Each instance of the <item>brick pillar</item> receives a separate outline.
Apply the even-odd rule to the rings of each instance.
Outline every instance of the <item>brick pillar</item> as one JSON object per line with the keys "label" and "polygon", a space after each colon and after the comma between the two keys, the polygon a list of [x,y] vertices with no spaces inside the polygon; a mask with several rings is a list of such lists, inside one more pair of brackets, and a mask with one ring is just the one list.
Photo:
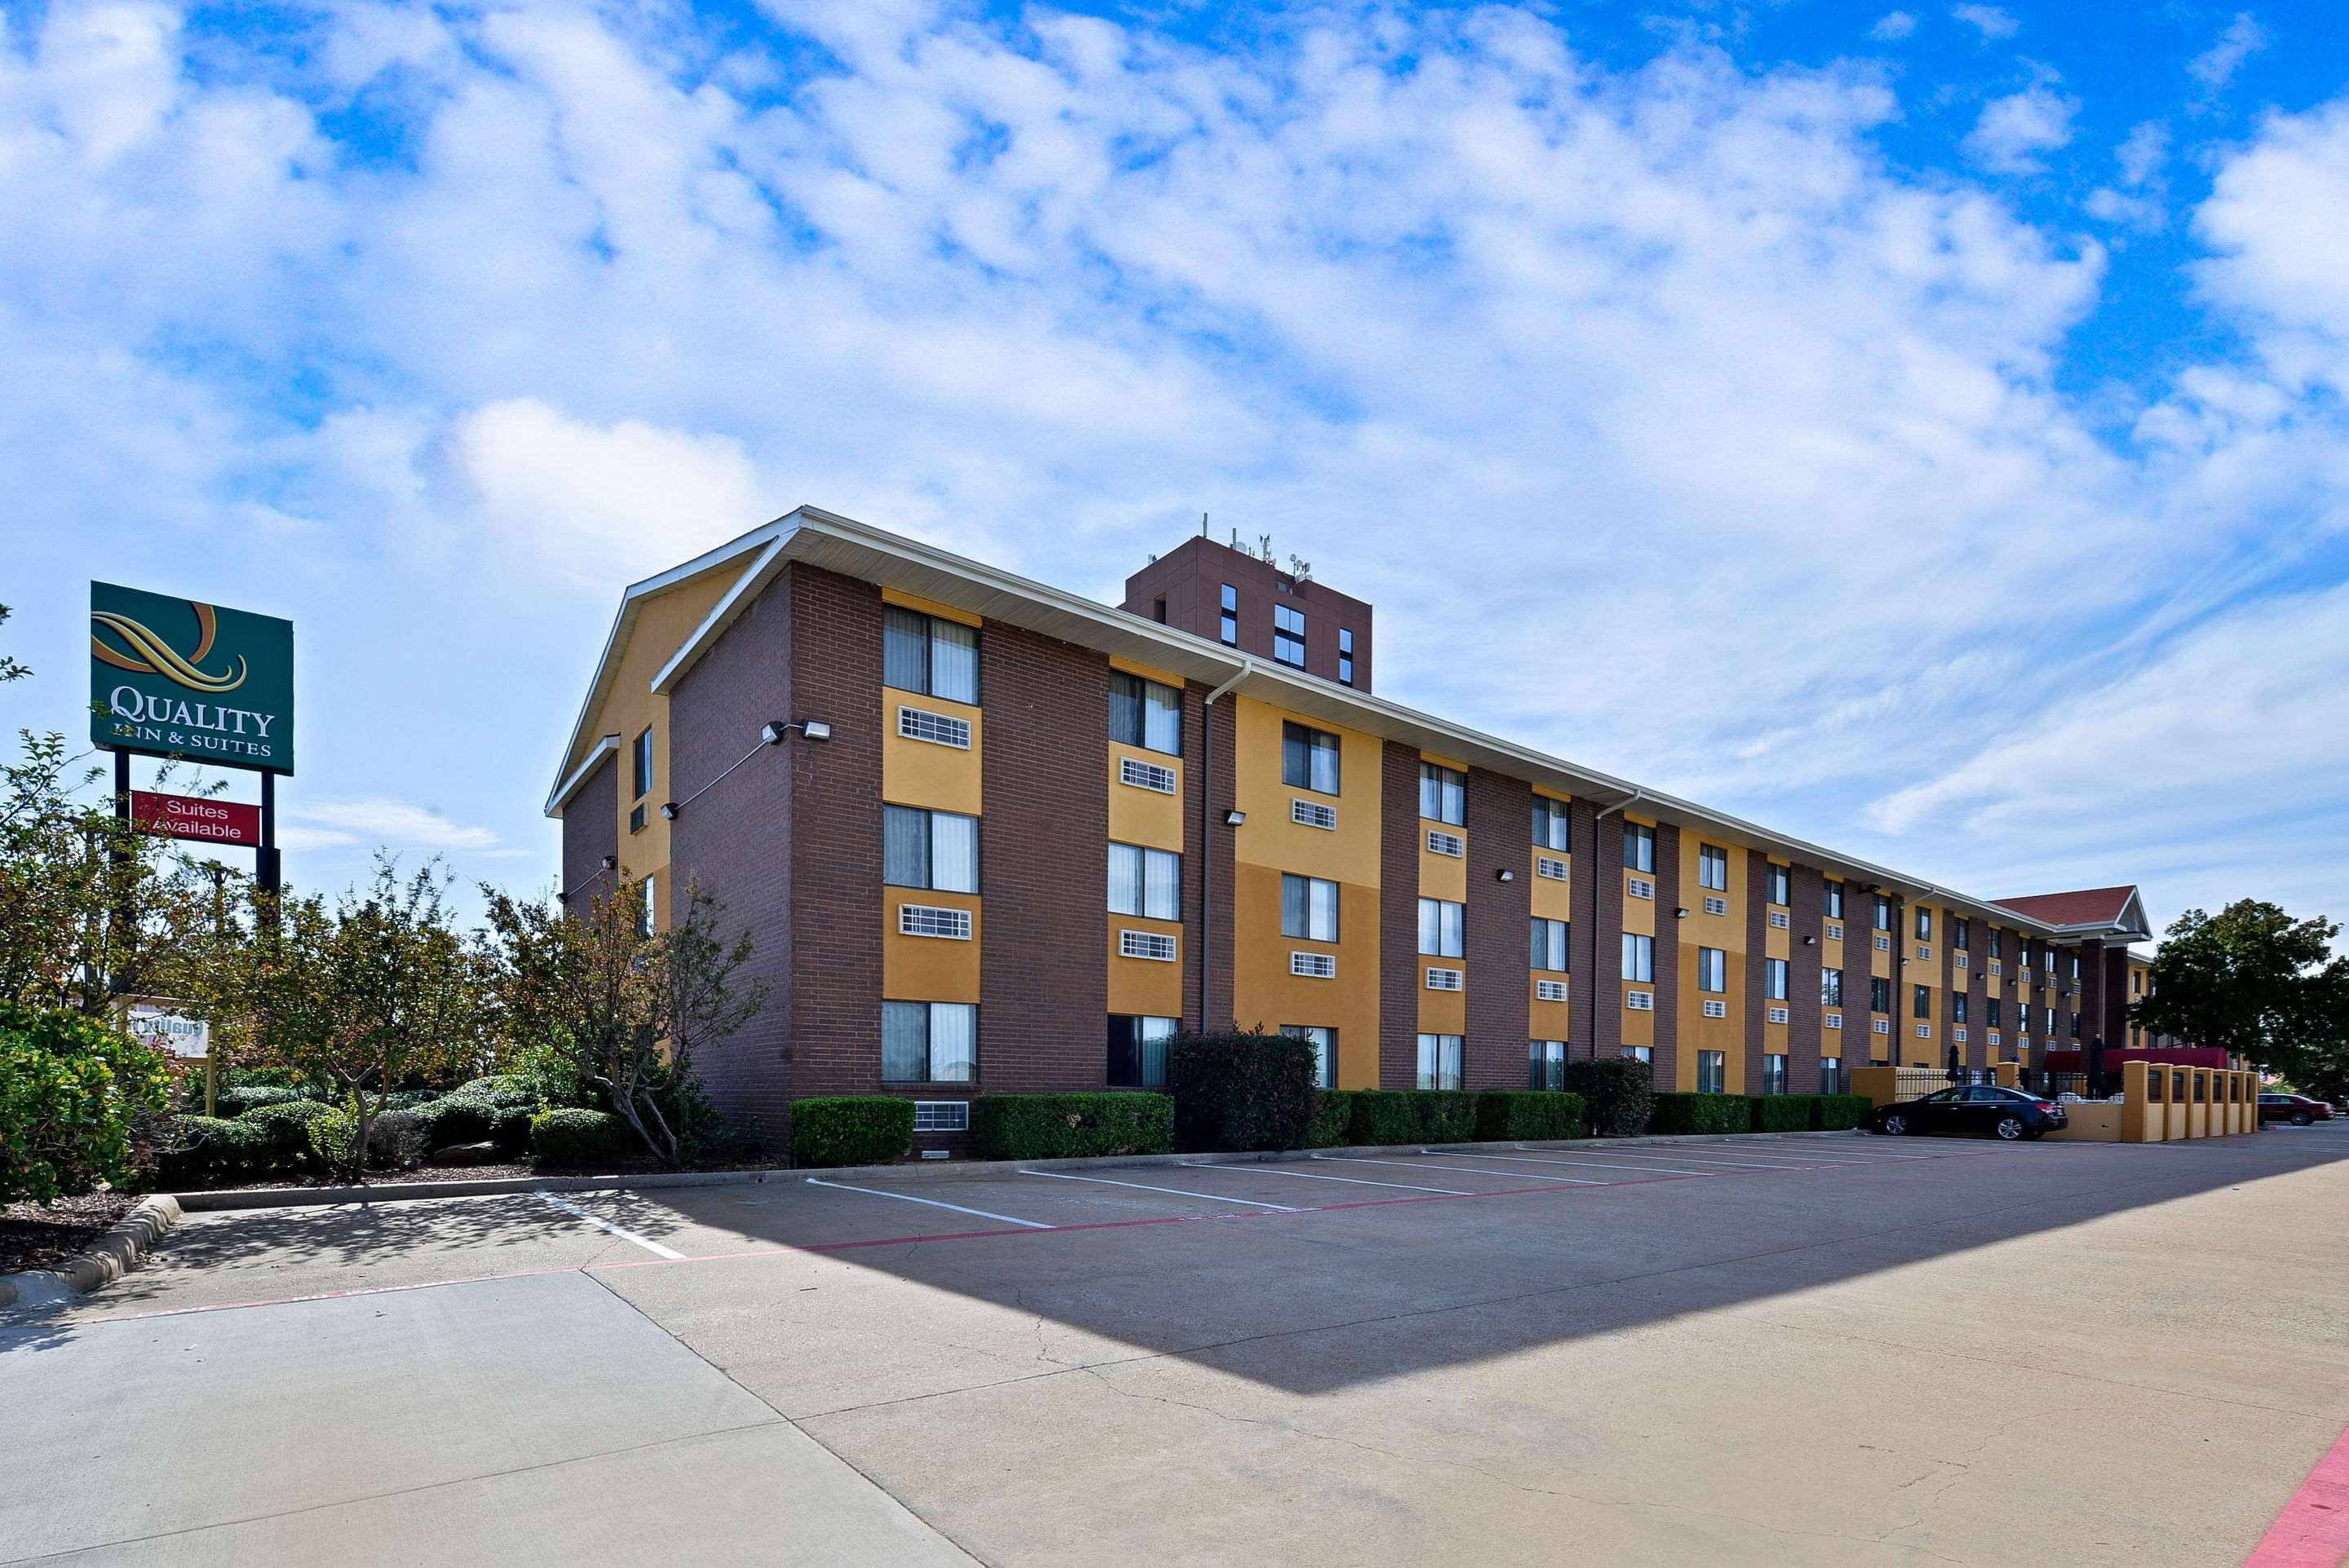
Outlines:
{"label": "brick pillar", "polygon": [[1569,1052],[1581,1058],[1616,1057],[1621,1046],[1620,979],[1621,890],[1619,817],[1599,820],[1599,808],[1579,799],[1570,805],[1570,859],[1573,1027]]}
{"label": "brick pillar", "polygon": [[1483,769],[1471,769],[1467,778],[1464,818],[1468,853],[1465,907],[1465,959],[1468,976],[1464,1084],[1468,1089],[1522,1088],[1526,1083],[1531,978],[1529,936],[1531,901],[1529,856],[1532,789],[1525,782]]}
{"label": "brick pillar", "polygon": [[1749,1094],[1761,1092],[1764,1055],[1766,1008],[1774,1004],[1766,996],[1766,918],[1769,860],[1762,851],[1746,851],[1746,950],[1744,1027],[1745,1087]]}
{"label": "brick pillar", "polygon": [[1977,920],[1971,923],[1972,947],[1969,951],[1969,967],[1966,982],[1970,1018],[1967,1059],[1970,1066],[1987,1067],[1991,1061],[1987,1041],[1987,998],[1989,994],[1986,969],[1987,934],[1982,923]]}
{"label": "brick pillar", "polygon": [[1653,1052],[1654,1078],[1658,1088],[1669,1089],[1677,1087],[1677,998],[1681,982],[1682,923],[1672,915],[1681,902],[1679,828],[1662,823],[1654,830],[1657,870],[1655,876],[1658,933],[1655,960],[1655,1044]]}
{"label": "brick pillar", "polygon": [[1824,903],[1824,874],[1817,869],[1796,864],[1790,874],[1791,919],[1789,972],[1789,1091],[1795,1094],[1818,1093],[1823,1034],[1820,982],[1823,958],[1818,938]]}
{"label": "brick pillar", "polygon": [[[1227,1031],[1236,1027],[1235,943],[1236,832],[1225,820],[1236,803],[1237,732],[1235,700],[1228,695],[1210,708],[1204,706],[1205,689],[1193,685],[1200,702],[1200,735],[1212,754],[1212,782],[1199,782],[1198,751],[1187,751],[1185,808],[1191,814],[1185,842],[1197,851],[1185,861],[1186,908],[1205,911],[1208,927],[1205,945],[1211,971],[1208,994],[1200,995],[1197,965],[1189,965],[1185,1005],[1205,1032]],[[1189,862],[1200,859],[1207,883],[1206,896],[1192,902],[1192,882],[1200,875]],[[1198,795],[1206,793],[1205,829],[1199,829]],[[1191,744],[1186,717],[1185,745]]]}
{"label": "brick pillar", "polygon": [[1388,742],[1382,745],[1381,781],[1380,1085],[1386,1088],[1412,1088],[1416,1084],[1418,1010],[1423,961],[1418,953],[1418,754],[1416,748]]}

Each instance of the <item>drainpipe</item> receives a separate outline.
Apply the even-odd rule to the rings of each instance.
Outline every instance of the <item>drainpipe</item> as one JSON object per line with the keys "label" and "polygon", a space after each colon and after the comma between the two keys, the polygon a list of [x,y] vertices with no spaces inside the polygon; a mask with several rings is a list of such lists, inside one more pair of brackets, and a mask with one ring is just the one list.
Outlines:
{"label": "drainpipe", "polygon": [[[1584,988],[1588,996],[1587,1037],[1589,1044],[1588,1059],[1597,1060],[1596,1016],[1599,1005],[1595,974],[1588,977]],[[1643,788],[1635,786],[1630,796],[1597,814],[1593,820],[1593,842],[1589,848],[1591,853],[1597,855],[1597,824],[1614,812],[1624,810],[1643,798]],[[1594,927],[1594,969],[1600,961],[1596,946]],[[1594,898],[1597,893],[1596,873],[1599,868],[1594,864]],[[1596,919],[1594,910],[1584,917]]]}
{"label": "drainpipe", "polygon": [[1201,934],[1198,959],[1201,990],[1201,1032],[1209,1032],[1208,1011],[1211,1005],[1211,941],[1213,856],[1210,849],[1213,817],[1213,766],[1211,707],[1254,671],[1253,658],[1244,656],[1239,670],[1207,694],[1203,703],[1202,748]]}

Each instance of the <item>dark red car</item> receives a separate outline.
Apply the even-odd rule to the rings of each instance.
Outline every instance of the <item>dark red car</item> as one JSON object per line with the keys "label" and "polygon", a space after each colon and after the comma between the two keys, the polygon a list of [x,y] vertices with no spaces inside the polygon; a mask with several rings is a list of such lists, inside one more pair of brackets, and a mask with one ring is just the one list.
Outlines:
{"label": "dark red car", "polygon": [[2263,1092],[2259,1097],[2259,1118],[2261,1123],[2282,1119],[2296,1126],[2306,1126],[2314,1121],[2332,1119],[2333,1108],[2327,1102],[2294,1093]]}

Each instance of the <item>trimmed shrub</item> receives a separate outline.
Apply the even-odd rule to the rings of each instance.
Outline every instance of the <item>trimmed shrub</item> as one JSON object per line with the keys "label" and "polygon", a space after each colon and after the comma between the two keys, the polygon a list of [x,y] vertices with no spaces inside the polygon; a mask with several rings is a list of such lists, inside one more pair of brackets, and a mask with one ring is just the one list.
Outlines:
{"label": "trimmed shrub", "polygon": [[1653,1105],[1652,1070],[1649,1064],[1630,1058],[1569,1060],[1565,1067],[1563,1088],[1583,1099],[1593,1132],[1599,1137],[1632,1137],[1647,1130]]}
{"label": "trimmed shrub", "polygon": [[1654,1094],[1650,1130],[1663,1134],[1743,1133],[1750,1130],[1751,1112],[1745,1097],[1723,1094],[1670,1092]]}
{"label": "trimmed shrub", "polygon": [[388,1110],[409,1111],[443,1098],[443,1091],[433,1089],[398,1090],[388,1097],[386,1106]]}
{"label": "trimmed shrub", "polygon": [[1810,1098],[1812,1113],[1810,1128],[1818,1130],[1844,1130],[1857,1128],[1865,1122],[1873,1108],[1873,1102],[1868,1096],[1848,1094],[1823,1094]]}
{"label": "trimmed shrub", "polygon": [[1308,1129],[1306,1148],[1327,1148],[1346,1145],[1350,1136],[1354,1096],[1364,1091],[1352,1091],[1322,1089],[1314,1092],[1313,1119]]}
{"label": "trimmed shrub", "polygon": [[391,1109],[379,1113],[367,1129],[367,1162],[370,1169],[396,1171],[408,1171],[420,1164],[427,1150],[413,1110]]}
{"label": "trimmed shrub", "polygon": [[1746,1130],[1756,1132],[1778,1132],[1807,1130],[1811,1123],[1811,1096],[1749,1096],[1750,1116]]}
{"label": "trimmed shrub", "polygon": [[350,1171],[359,1151],[357,1141],[359,1130],[357,1116],[347,1107],[332,1107],[326,1114],[309,1119],[305,1125],[310,1158],[330,1174],[340,1178]]}
{"label": "trimmed shrub", "polygon": [[1478,1095],[1470,1091],[1416,1090],[1408,1091],[1418,1111],[1422,1140],[1437,1142],[1472,1141],[1477,1137]]}
{"label": "trimmed shrub", "polygon": [[1423,1123],[1414,1098],[1418,1091],[1362,1090],[1350,1092],[1352,1113],[1347,1140],[1355,1146],[1381,1146],[1412,1144],[1423,1140]]}
{"label": "trimmed shrub", "polygon": [[912,1144],[915,1113],[912,1100],[895,1097],[815,1097],[793,1102],[790,1112],[791,1150],[795,1163],[810,1166],[841,1166],[887,1162],[904,1155]]}
{"label": "trimmed shrub", "polygon": [[974,1153],[980,1159],[1016,1160],[1096,1157],[1168,1152],[1174,1148],[1177,1103],[1167,1095],[1148,1091],[982,1096],[972,1102],[971,1127]]}
{"label": "trimmed shrub", "polygon": [[143,1042],[68,1009],[47,1010],[0,1000],[0,1203],[84,1193],[102,1181],[128,1182],[141,1166],[169,1102],[170,1083],[163,1056]]}
{"label": "trimmed shrub", "polygon": [[169,1143],[159,1154],[156,1177],[164,1189],[189,1189],[240,1181],[257,1176],[269,1169],[273,1140],[269,1128],[243,1119],[216,1119],[199,1116],[179,1116],[169,1123]]}
{"label": "trimmed shrub", "polygon": [[531,1148],[538,1161],[551,1165],[580,1165],[620,1160],[642,1147],[623,1119],[610,1113],[577,1108],[555,1108],[538,1113],[530,1122]]}
{"label": "trimmed shrub", "polygon": [[542,1107],[535,1079],[527,1075],[512,1074],[480,1078],[414,1109],[420,1135],[429,1150],[492,1140],[501,1153],[518,1156],[530,1149],[530,1121]]}
{"label": "trimmed shrub", "polygon": [[1168,1046],[1168,1081],[1174,1096],[1174,1145],[1187,1150],[1235,1151],[1296,1149],[1304,1143],[1313,1119],[1314,1053],[1309,1042],[1277,1034],[1237,1032],[1225,1035],[1175,1035]]}
{"label": "trimmed shrub", "polygon": [[269,1136],[268,1164],[272,1169],[291,1173],[306,1160],[310,1150],[308,1131],[310,1122],[332,1113],[336,1109],[317,1100],[295,1099],[265,1104],[243,1114],[237,1120],[264,1129]]}
{"label": "trimmed shrub", "polygon": [[[243,1116],[255,1109],[292,1103],[322,1104],[304,1089],[260,1085],[218,1088],[213,1098],[218,1115],[222,1119]],[[191,1074],[192,1089],[189,1098],[192,1108],[200,1109],[204,1102],[201,1074]]]}
{"label": "trimmed shrub", "polygon": [[1579,1094],[1547,1090],[1485,1091],[1477,1096],[1476,1138],[1485,1140],[1549,1140],[1577,1139],[1584,1136],[1588,1110]]}

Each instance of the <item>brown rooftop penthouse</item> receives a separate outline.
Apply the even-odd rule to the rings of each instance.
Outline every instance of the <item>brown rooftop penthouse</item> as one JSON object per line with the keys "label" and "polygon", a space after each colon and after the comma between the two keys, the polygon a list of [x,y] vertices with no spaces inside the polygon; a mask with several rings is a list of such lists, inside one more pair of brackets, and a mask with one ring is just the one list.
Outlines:
{"label": "brown rooftop penthouse", "polygon": [[1635,1056],[1651,1062],[1659,1088],[1763,1094],[1835,1089],[1868,1063],[1992,1065],[2088,1042],[2136,1045],[2125,1015],[2147,972],[2127,944],[2151,934],[2134,887],[1992,902],[1800,840],[1373,696],[1371,604],[1257,555],[1195,536],[1135,573],[1114,608],[810,507],[626,590],[545,808],[562,821],[564,897],[593,897],[616,869],[650,882],[657,919],[698,883],[752,937],[769,1007],[699,1064],[724,1114],[780,1145],[794,1099],[855,1092],[912,1098],[925,1147],[958,1150],[974,1094],[1161,1085],[1167,1039],[1178,1030],[1265,1025],[1311,1041],[1323,1083],[1338,1088],[1556,1088],[1568,1058]]}

